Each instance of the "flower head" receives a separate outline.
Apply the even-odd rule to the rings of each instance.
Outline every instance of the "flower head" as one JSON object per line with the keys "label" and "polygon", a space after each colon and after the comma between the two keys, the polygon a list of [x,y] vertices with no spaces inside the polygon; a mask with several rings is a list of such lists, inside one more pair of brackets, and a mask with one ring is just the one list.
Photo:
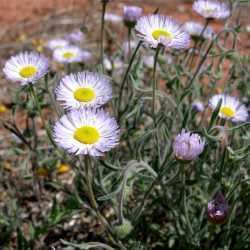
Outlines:
{"label": "flower head", "polygon": [[112,149],[118,144],[120,131],[117,123],[115,119],[109,116],[106,112],[102,110],[88,109],[82,109],[80,110],[73,110],[66,114],[61,117],[59,121],[57,121],[54,127],[54,139],[56,143],[70,153],[76,155],[81,155],[102,156],[106,152]]}
{"label": "flower head", "polygon": [[196,22],[190,21],[191,22],[186,22],[184,26],[184,29],[189,33],[191,37],[195,39],[200,37],[201,35],[202,34],[202,38],[205,39],[211,39],[213,36],[213,30],[212,28],[208,26],[204,31],[203,34],[202,32],[204,28],[201,24]]}
{"label": "flower head", "polygon": [[128,27],[133,28],[136,24],[138,19],[141,17],[142,13],[142,8],[141,8],[137,6],[124,6],[123,11],[123,16],[124,24]]}
{"label": "flower head", "polygon": [[225,198],[223,194],[221,192],[217,192],[214,197],[213,200],[209,201],[207,205],[207,210],[208,218],[212,223],[217,224],[221,224],[225,223],[226,220],[229,212],[229,208],[228,203]]}
{"label": "flower head", "polygon": [[200,101],[194,101],[192,104],[192,110],[196,112],[203,112],[205,108],[204,109],[204,104]]}
{"label": "flower head", "polygon": [[221,101],[222,101],[219,113],[219,116],[225,119],[231,120],[234,122],[243,122],[247,120],[248,118],[248,113],[247,108],[238,101],[237,98],[223,94],[213,96],[209,101],[209,105],[214,111],[221,99]]}
{"label": "flower head", "polygon": [[137,23],[135,27],[138,36],[151,46],[152,48],[156,48],[159,44],[167,48],[172,48],[177,49],[188,48],[190,39],[188,32],[184,31],[180,24],[179,24],[170,17],[168,17],[161,15],[151,15],[145,16],[140,18]]}
{"label": "flower head", "polygon": [[6,63],[3,69],[3,71],[6,77],[10,80],[21,83],[21,85],[24,85],[34,83],[41,79],[48,71],[49,69],[49,62],[47,58],[42,55],[35,52],[23,52],[16,55],[17,56],[12,56]]}
{"label": "flower head", "polygon": [[79,31],[75,31],[70,33],[65,36],[65,38],[69,41],[73,43],[79,43],[83,41],[84,39],[84,35],[82,31],[78,30]]}
{"label": "flower head", "polygon": [[205,18],[212,19],[224,19],[230,16],[230,10],[227,4],[220,2],[216,0],[198,0],[193,3],[193,10]]}
{"label": "flower head", "polygon": [[86,50],[82,50],[82,62],[86,64],[86,63],[90,63],[90,62],[92,59],[93,58],[92,53]]}
{"label": "flower head", "polygon": [[173,151],[176,158],[182,161],[186,162],[194,160],[202,153],[204,149],[205,143],[198,134],[193,134],[182,129],[181,133],[176,136],[174,141],[173,144]]}
{"label": "flower head", "polygon": [[64,39],[53,39],[48,41],[46,46],[51,50],[54,50],[59,48],[63,48],[69,45],[69,41],[68,41]]}
{"label": "flower head", "polygon": [[96,108],[101,106],[108,102],[112,97],[112,90],[109,78],[103,75],[86,71],[75,74],[71,74],[64,77],[60,82],[56,90],[56,94],[57,100],[61,102],[64,107],[68,109],[78,109],[82,107],[94,107]]}
{"label": "flower head", "polygon": [[84,56],[83,52],[79,47],[75,46],[67,46],[67,47],[55,49],[53,55],[54,60],[60,63],[71,63],[80,62],[83,60],[83,56]]}

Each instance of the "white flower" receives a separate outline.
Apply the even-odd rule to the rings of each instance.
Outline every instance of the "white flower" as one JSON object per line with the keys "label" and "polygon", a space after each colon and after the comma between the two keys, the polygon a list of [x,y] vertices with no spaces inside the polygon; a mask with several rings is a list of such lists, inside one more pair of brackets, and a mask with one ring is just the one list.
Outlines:
{"label": "white flower", "polygon": [[54,50],[59,48],[63,48],[69,45],[69,41],[68,41],[64,39],[51,39],[53,40],[49,40],[47,43],[46,48],[47,46],[50,50]]}
{"label": "white flower", "polygon": [[94,107],[96,108],[101,106],[108,102],[112,97],[112,90],[109,78],[103,75],[86,71],[84,72],[80,72],[75,74],[71,74],[64,77],[60,82],[58,86],[55,91],[57,100],[61,102],[63,106],[67,109],[78,109],[82,107]]}
{"label": "white flower", "polygon": [[86,50],[82,50],[82,62],[85,63],[90,63],[93,57],[91,52],[90,52]]}
{"label": "white flower", "polygon": [[83,41],[85,37],[82,31],[78,30],[79,31],[75,31],[70,33],[65,36],[66,39],[73,43],[79,43]]}
{"label": "white flower", "polygon": [[221,100],[222,100],[221,107],[220,106],[219,116],[225,119],[228,119],[233,121],[234,122],[243,122],[247,120],[248,118],[248,113],[247,108],[238,101],[237,98],[223,94],[213,96],[209,101],[209,104],[212,109],[214,110],[217,106],[220,101]]}
{"label": "white flower", "polygon": [[182,161],[190,161],[194,160],[203,152],[205,144],[205,142],[198,134],[189,132],[182,129],[181,133],[176,136],[173,143],[173,151],[176,158]]}
{"label": "white flower", "polygon": [[227,4],[220,2],[216,0],[198,0],[193,3],[193,10],[205,18],[218,19],[224,19],[230,16],[230,10]]}
{"label": "white flower", "polygon": [[192,105],[192,110],[196,112],[203,112],[205,109],[204,105],[201,101],[197,100],[193,102]]}
{"label": "white flower", "polygon": [[67,47],[55,49],[53,53],[53,57],[55,61],[62,63],[70,63],[79,62],[83,61],[83,57],[84,57],[83,51],[79,47],[75,46],[67,46]]}
{"label": "white flower", "polygon": [[49,63],[47,58],[42,55],[35,52],[22,52],[14,56],[12,56],[6,63],[3,69],[3,73],[4,72],[6,77],[10,80],[21,83],[21,85],[24,85],[37,82],[39,80],[48,72],[49,68]]}
{"label": "white flower", "polygon": [[115,119],[111,117],[105,112],[102,110],[82,109],[80,110],[73,110],[67,114],[62,116],[59,121],[57,121],[54,127],[54,139],[57,144],[71,154],[80,155],[102,156],[106,152],[112,149],[118,144],[119,140],[119,136],[120,132],[119,127]]}
{"label": "white flower", "polygon": [[[190,21],[185,23],[184,28],[190,35],[190,36],[195,37],[199,37],[201,34],[204,28],[201,24],[196,22]],[[213,35],[213,30],[212,28],[208,26],[204,31],[202,35],[203,38],[206,39],[211,39]]]}
{"label": "white flower", "polygon": [[172,48],[177,49],[188,48],[190,39],[188,32],[184,31],[180,24],[179,24],[170,17],[159,15],[150,15],[139,18],[135,27],[135,31],[136,31],[138,36],[147,43],[153,48],[156,48],[160,44],[167,48]]}

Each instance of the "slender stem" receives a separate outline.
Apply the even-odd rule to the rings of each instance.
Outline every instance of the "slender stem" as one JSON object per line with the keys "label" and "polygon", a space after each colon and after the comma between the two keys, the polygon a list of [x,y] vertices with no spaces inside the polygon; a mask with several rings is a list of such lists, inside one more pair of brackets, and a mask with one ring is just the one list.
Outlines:
{"label": "slender stem", "polygon": [[[153,182],[152,183],[148,189],[143,197],[143,198],[140,205],[136,211],[133,219],[134,223],[135,224],[138,220],[142,213],[145,206],[146,201],[154,188],[156,184],[161,182],[167,169],[168,169],[176,162],[169,162],[171,163],[167,163],[166,166],[164,166],[162,165],[160,172]],[[166,185],[171,183],[176,177],[179,173],[179,169],[174,176],[173,176],[164,184]]]}
{"label": "slender stem", "polygon": [[127,179],[126,181],[127,178],[125,178],[125,180],[123,182],[121,190],[118,196],[118,223],[121,224],[123,223],[124,216],[123,215],[123,206],[125,191]]}
{"label": "slender stem", "polygon": [[[196,49],[198,47],[200,39],[198,38],[203,39],[202,37],[204,33],[208,26],[210,19],[206,19],[204,26],[199,36],[195,41],[195,42],[192,53],[191,54],[191,59],[190,66],[192,67],[193,62]],[[188,65],[188,60],[187,63]],[[200,53],[200,50],[199,51]]]}
{"label": "slender stem", "polygon": [[186,165],[182,164],[181,165],[182,179],[183,197],[182,195],[183,201],[184,213],[185,215],[187,226],[190,232],[191,236],[193,235],[193,230],[189,217],[187,205],[186,192],[186,181],[185,170],[185,166]]}
{"label": "slender stem", "polygon": [[131,68],[134,60],[139,49],[142,43],[142,41],[139,41],[139,42],[129,62],[129,64],[122,81],[120,90],[118,100],[118,121],[121,117],[121,105],[123,94],[123,92],[125,85],[127,79]]}
{"label": "slender stem", "polygon": [[131,29],[132,28],[128,27],[128,58],[130,58],[131,54]]}
{"label": "slender stem", "polygon": [[154,122],[155,127],[156,127],[155,110],[156,94],[157,85],[156,72],[157,62],[159,54],[161,48],[159,45],[156,49],[156,51],[154,59],[153,76],[152,94],[153,101],[152,102],[152,114]]}
{"label": "slender stem", "polygon": [[91,159],[88,155],[84,157],[84,165],[86,177],[87,191],[89,200],[91,205],[95,211],[98,218],[102,224],[107,230],[110,241],[114,244],[117,245],[117,244],[112,235],[112,229],[107,221],[104,216],[100,213],[98,205],[96,201],[95,196],[93,189],[93,175],[91,163]]}
{"label": "slender stem", "polygon": [[50,141],[55,148],[57,148],[57,146],[54,141],[53,139],[50,131],[46,124],[46,123],[42,114],[42,111],[40,103],[38,99],[38,97],[34,88],[32,84],[29,85],[29,86],[31,93],[32,97],[33,95],[34,102],[36,106],[40,117],[42,122],[42,124],[46,131],[48,137]]}
{"label": "slender stem", "polygon": [[193,76],[187,85],[186,89],[189,89],[192,85],[198,74],[200,70],[208,55],[213,46],[214,42],[212,40],[206,52],[200,62],[194,74],[193,75]]}
{"label": "slender stem", "polygon": [[100,59],[102,68],[102,72],[104,72],[104,39],[105,23],[105,15],[107,3],[106,1],[102,1],[102,11],[101,28],[101,38],[100,55]]}

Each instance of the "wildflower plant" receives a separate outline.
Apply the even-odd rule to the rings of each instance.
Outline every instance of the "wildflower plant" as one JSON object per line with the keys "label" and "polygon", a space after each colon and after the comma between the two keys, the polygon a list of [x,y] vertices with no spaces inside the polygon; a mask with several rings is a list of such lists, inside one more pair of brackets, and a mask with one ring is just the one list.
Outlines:
{"label": "wildflower plant", "polygon": [[[248,230],[249,220],[249,167],[250,163],[249,102],[249,59],[238,51],[238,42],[242,29],[234,19],[226,21],[238,11],[239,1],[231,2],[200,0],[194,1],[192,9],[204,18],[204,23],[198,24],[192,20],[184,24],[178,20],[153,10],[151,14],[143,14],[138,6],[132,27],[127,24],[135,10],[124,9],[125,24],[120,21],[118,31],[107,22],[107,9],[117,1],[97,0],[100,11],[98,24],[93,12],[88,20],[90,29],[81,34],[79,26],[61,35],[69,40],[50,37],[45,55],[32,52],[20,52],[6,60],[2,70],[7,81],[16,84],[11,104],[3,107],[11,110],[6,119],[1,112],[2,124],[11,136],[10,149],[6,154],[6,160],[1,158],[3,190],[6,194],[4,204],[0,202],[0,245],[9,247],[14,242],[18,249],[37,249],[50,247],[62,249],[247,249],[250,241]],[[213,19],[219,19],[221,29],[213,31]],[[119,36],[119,30],[125,31]]]}

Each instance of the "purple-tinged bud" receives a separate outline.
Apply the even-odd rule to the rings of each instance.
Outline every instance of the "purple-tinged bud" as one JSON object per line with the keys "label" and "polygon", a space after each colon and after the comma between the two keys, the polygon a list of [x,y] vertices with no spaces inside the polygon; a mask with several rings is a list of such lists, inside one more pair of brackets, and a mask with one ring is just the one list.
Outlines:
{"label": "purple-tinged bud", "polygon": [[136,25],[138,19],[141,17],[142,13],[142,8],[135,6],[124,6],[123,13],[123,17],[124,23],[127,27],[132,28]]}
{"label": "purple-tinged bud", "polygon": [[176,136],[173,143],[173,151],[176,158],[177,159],[184,162],[189,162],[196,159],[199,155],[203,152],[205,144],[205,141],[201,139],[201,137],[197,134],[192,134],[191,132],[187,132],[184,130],[182,130],[181,133]]}
{"label": "purple-tinged bud", "polygon": [[229,208],[228,203],[225,198],[223,194],[221,192],[217,192],[214,197],[213,200],[209,201],[207,207],[207,212],[209,221],[215,224],[222,224],[226,222],[229,212]]}
{"label": "purple-tinged bud", "polygon": [[198,112],[203,112],[205,108],[204,109],[204,104],[202,102],[198,101],[194,101],[192,104],[192,106],[191,106],[193,111]]}

